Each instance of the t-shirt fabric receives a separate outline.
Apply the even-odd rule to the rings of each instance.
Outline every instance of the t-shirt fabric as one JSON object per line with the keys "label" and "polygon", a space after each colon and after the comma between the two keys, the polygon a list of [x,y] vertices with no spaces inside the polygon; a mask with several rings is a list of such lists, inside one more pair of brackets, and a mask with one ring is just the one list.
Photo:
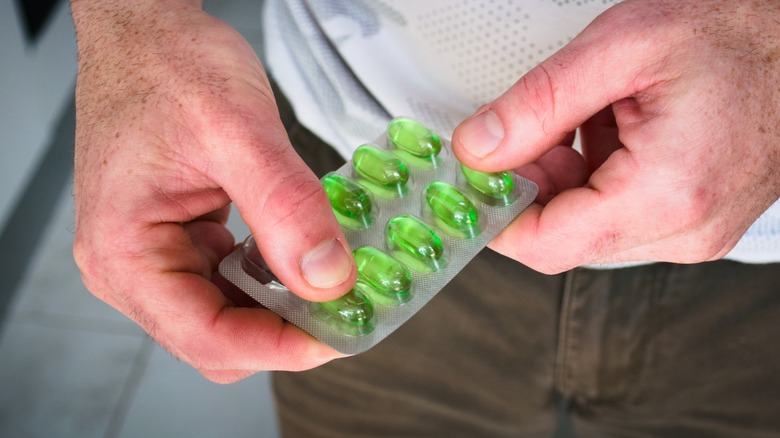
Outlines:
{"label": "t-shirt fabric", "polygon": [[[481,105],[496,98],[526,72],[569,42],[597,16],[617,2],[613,0],[538,0],[532,1],[484,0],[267,0],[264,21],[269,69],[292,104],[301,123],[328,143],[346,158],[359,146],[377,137],[392,117],[406,115],[423,122],[449,138],[454,128]],[[780,262],[780,202],[776,202],[752,226],[726,258],[751,263]]]}

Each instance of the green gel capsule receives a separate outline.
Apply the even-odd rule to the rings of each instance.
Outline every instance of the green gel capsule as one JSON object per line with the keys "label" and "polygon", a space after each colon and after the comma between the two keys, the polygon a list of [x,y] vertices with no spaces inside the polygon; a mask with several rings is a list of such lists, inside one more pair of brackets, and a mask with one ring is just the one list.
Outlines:
{"label": "green gel capsule", "polygon": [[369,293],[376,303],[391,306],[396,306],[408,302],[411,298],[411,277],[409,271],[404,265],[385,253],[376,248],[369,246],[365,246],[353,251],[358,271],[358,280],[366,283],[374,293]]}
{"label": "green gel capsule", "polygon": [[353,166],[358,174],[367,181],[377,187],[379,194],[392,193],[396,196],[405,194],[407,190],[406,184],[409,179],[409,172],[407,167],[400,159],[389,153],[369,145],[363,145],[356,149],[352,158]]}
{"label": "green gel capsule", "polygon": [[359,185],[350,179],[338,174],[331,173],[322,178],[322,183],[333,210],[340,224],[348,228],[366,228],[372,224],[372,202],[366,191]]}
{"label": "green gel capsule", "polygon": [[515,201],[514,192],[514,180],[510,172],[506,171],[491,173],[477,171],[469,168],[461,164],[462,173],[470,186],[486,198],[485,202],[492,205],[507,205]]}
{"label": "green gel capsule", "polygon": [[479,216],[477,210],[472,202],[454,186],[443,182],[433,182],[428,185],[425,194],[427,203],[430,207],[437,222],[443,230],[456,237],[471,238],[479,234],[478,221]]}
{"label": "green gel capsule", "polygon": [[414,120],[406,118],[396,118],[389,123],[387,130],[389,140],[397,149],[407,154],[413,158],[429,162],[435,166],[437,163],[437,159],[442,147],[440,137],[434,132],[424,125]]}
{"label": "green gel capsule", "polygon": [[355,287],[339,298],[325,302],[315,302],[311,303],[314,316],[325,322],[343,334],[351,336],[362,336],[371,333],[375,327],[374,317],[375,313],[373,304],[367,296],[364,285],[356,283]]}
{"label": "green gel capsule", "polygon": [[441,270],[446,264],[443,244],[439,236],[426,224],[416,217],[408,215],[394,217],[388,221],[386,228],[386,243],[388,248],[394,256],[415,270],[422,272],[435,272]]}

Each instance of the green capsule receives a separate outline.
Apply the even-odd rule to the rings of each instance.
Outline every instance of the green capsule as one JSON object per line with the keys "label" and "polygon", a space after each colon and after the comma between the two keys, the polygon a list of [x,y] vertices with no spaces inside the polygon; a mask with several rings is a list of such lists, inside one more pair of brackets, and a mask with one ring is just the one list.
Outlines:
{"label": "green capsule", "polygon": [[358,174],[367,181],[376,186],[379,190],[380,194],[387,192],[394,193],[396,196],[405,194],[407,190],[406,184],[409,179],[409,172],[407,166],[399,159],[390,153],[369,145],[363,145],[356,149],[352,158],[353,166]]}
{"label": "green capsule", "polygon": [[375,326],[374,315],[375,317],[374,307],[365,290],[366,286],[356,282],[355,287],[339,298],[325,302],[311,302],[313,313],[316,317],[330,325],[343,334],[351,336],[362,336],[368,334],[374,330]]}
{"label": "green capsule", "polygon": [[409,215],[394,217],[388,221],[386,228],[386,245],[393,255],[413,269],[423,272],[433,272],[438,271],[446,265],[443,243],[438,235],[426,224],[416,217]]}
{"label": "green capsule", "polygon": [[441,140],[437,134],[424,125],[414,120],[406,118],[396,118],[389,123],[387,130],[389,140],[396,148],[411,157],[436,166],[438,162],[437,159],[442,147]]}
{"label": "green capsule", "polygon": [[377,303],[385,305],[396,306],[408,302],[411,298],[411,277],[409,271],[404,265],[385,253],[376,248],[369,246],[365,246],[353,251],[358,271],[358,280],[366,283],[375,293],[370,294]]}
{"label": "green capsule", "polygon": [[331,173],[322,178],[322,183],[333,210],[336,214],[337,218],[342,225],[349,228],[366,228],[372,224],[372,202],[366,191],[358,184],[350,179],[339,174]]}
{"label": "green capsule", "polygon": [[487,198],[486,202],[493,205],[506,205],[512,203],[515,199],[513,192],[514,190],[514,180],[509,171],[505,171],[492,173],[476,171],[461,164],[461,170],[466,180],[472,188],[482,195]]}
{"label": "green capsule", "polygon": [[471,238],[479,234],[478,223],[479,216],[477,210],[472,202],[454,186],[443,182],[433,182],[428,185],[425,194],[427,203],[430,207],[433,214],[441,228],[456,237]]}

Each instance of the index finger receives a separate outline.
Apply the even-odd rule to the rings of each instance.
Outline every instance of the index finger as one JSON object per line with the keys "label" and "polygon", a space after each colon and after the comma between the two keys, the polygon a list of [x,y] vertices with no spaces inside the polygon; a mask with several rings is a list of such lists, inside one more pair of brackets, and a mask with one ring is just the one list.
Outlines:
{"label": "index finger", "polygon": [[[560,193],[544,206],[534,203],[490,243],[491,248],[538,271],[550,274],[557,273],[585,264],[618,261],[612,256],[632,247],[641,245],[647,235],[658,236],[666,231],[658,229],[647,229],[650,205],[658,205],[651,200],[660,195],[642,186],[643,178],[629,179],[641,173],[626,148],[614,152],[608,161],[586,187],[573,188]],[[637,198],[644,198],[642,202],[637,202]]]}
{"label": "index finger", "polygon": [[234,307],[226,298],[215,284],[196,274],[181,272],[171,272],[158,279],[153,289],[147,289],[151,296],[163,291],[168,295],[166,299],[146,308],[154,322],[154,327],[148,331],[176,356],[202,371],[221,371],[238,370],[254,372],[269,370],[299,371],[313,368],[336,358],[344,356],[269,310],[257,307]]}

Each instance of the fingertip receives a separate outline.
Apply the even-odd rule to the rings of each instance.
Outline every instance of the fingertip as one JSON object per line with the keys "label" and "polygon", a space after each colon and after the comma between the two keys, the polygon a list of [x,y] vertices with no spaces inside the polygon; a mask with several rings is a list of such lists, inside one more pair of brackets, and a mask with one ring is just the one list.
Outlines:
{"label": "fingertip", "polygon": [[542,204],[532,203],[488,244],[489,247],[503,255],[533,268],[529,263],[532,258],[528,256],[534,253],[530,249],[530,243],[534,241],[533,236],[537,224],[543,208]]}
{"label": "fingertip", "polygon": [[288,371],[303,371],[318,367],[331,361],[349,356],[339,351],[317,339],[302,329],[290,323],[285,322],[280,335],[278,344],[280,348],[277,352],[280,364],[273,368]]}
{"label": "fingertip", "polygon": [[453,133],[452,145],[457,158],[467,166],[482,171],[501,171],[521,166],[530,163],[564,141],[570,142],[573,137],[571,130],[557,132],[548,132],[538,126],[538,121],[518,110],[519,106],[512,103],[513,96],[508,91],[489,105],[480,110],[460,124]]}
{"label": "fingertip", "polygon": [[466,159],[469,163],[486,157],[496,151],[499,147],[504,138],[505,133],[502,121],[495,113],[488,108],[485,108],[466,120],[457,127],[453,135],[453,143],[456,154],[463,159],[464,154]]}
{"label": "fingertip", "polygon": [[565,244],[556,246],[550,245],[544,246],[544,242],[549,243],[551,235],[540,235],[542,217],[545,207],[537,203],[533,203],[524,211],[488,245],[492,249],[507,257],[511,258],[538,272],[549,275],[561,273],[574,267],[567,262],[568,258],[562,255],[560,251],[565,251]]}
{"label": "fingertip", "polygon": [[260,371],[272,370],[299,371],[313,368],[345,355],[320,341],[302,329],[283,319],[277,314],[267,309],[251,308],[224,308],[219,314],[205,341],[193,346],[192,350],[201,352],[192,363],[199,364],[199,368],[228,371],[235,370]]}
{"label": "fingertip", "polygon": [[262,205],[254,209],[255,214],[246,216],[259,251],[275,276],[292,292],[308,301],[326,301],[340,297],[352,287],[357,277],[357,268],[343,232],[334,215],[329,201],[319,181],[307,168],[305,172],[294,174],[289,181],[277,185],[267,193]]}

